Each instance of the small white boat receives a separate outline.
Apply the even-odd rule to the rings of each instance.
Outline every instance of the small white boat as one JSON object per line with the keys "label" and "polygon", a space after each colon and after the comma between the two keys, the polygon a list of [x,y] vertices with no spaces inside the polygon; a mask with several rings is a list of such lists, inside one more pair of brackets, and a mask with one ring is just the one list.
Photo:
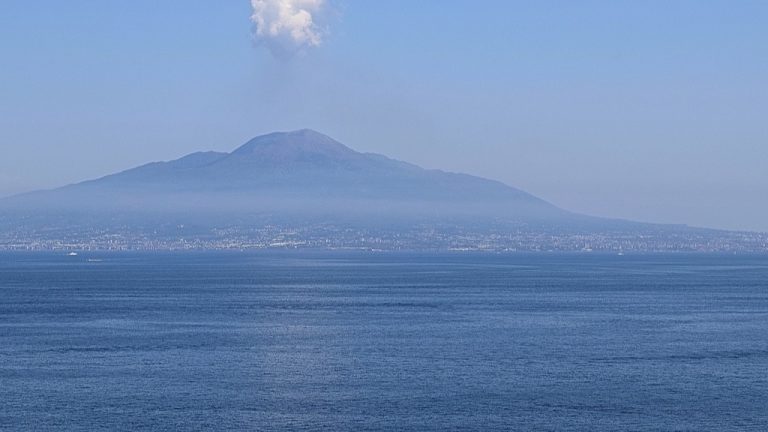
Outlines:
{"label": "small white boat", "polygon": [[73,256],[77,256],[79,255],[75,252],[71,252],[66,256],[75,257]]}

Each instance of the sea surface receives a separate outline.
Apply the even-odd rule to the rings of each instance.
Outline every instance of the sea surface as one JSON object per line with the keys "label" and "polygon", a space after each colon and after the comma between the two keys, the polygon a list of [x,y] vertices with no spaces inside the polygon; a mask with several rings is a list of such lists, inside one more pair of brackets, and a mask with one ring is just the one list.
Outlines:
{"label": "sea surface", "polygon": [[108,431],[246,430],[269,431],[622,431],[768,431],[768,256],[683,255],[516,254],[220,253],[81,253],[73,258],[64,254],[0,253],[0,431]]}

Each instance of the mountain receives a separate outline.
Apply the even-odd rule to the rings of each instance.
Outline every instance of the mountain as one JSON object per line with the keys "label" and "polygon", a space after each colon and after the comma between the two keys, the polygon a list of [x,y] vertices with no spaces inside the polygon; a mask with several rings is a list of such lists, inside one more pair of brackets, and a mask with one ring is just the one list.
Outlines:
{"label": "mountain", "polygon": [[426,169],[377,154],[360,153],[320,133],[307,129],[258,136],[231,152],[197,152],[172,161],[151,163],[101,178],[46,191],[35,192],[0,200],[0,248],[89,249],[256,248],[278,246],[389,249],[591,250],[768,250],[766,236],[641,223],[592,217],[570,213],[528,193],[499,182],[469,175]]}
{"label": "mountain", "polygon": [[425,169],[376,154],[357,152],[325,135],[307,129],[291,132],[273,133],[255,138],[230,153],[208,152],[194,153],[173,161],[152,163],[112,175],[50,191],[37,192],[16,197],[7,203],[21,208],[83,210],[202,211],[221,212],[225,211],[327,213],[342,211],[346,214],[408,215],[433,214],[443,217],[452,215],[499,216],[528,221],[569,217],[568,213],[527,193],[498,182],[468,175]]}

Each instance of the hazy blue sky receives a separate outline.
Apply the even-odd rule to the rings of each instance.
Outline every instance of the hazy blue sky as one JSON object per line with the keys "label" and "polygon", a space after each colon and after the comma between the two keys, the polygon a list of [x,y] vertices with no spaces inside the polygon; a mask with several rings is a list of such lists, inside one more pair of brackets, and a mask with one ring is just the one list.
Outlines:
{"label": "hazy blue sky", "polygon": [[321,43],[292,58],[275,59],[266,43],[254,48],[249,0],[88,0],[58,1],[2,0],[0,22],[0,195],[65,184],[109,173],[150,161],[170,159],[201,149],[230,150],[262,132],[310,127],[328,134],[358,150],[382,153],[427,167],[466,172],[504,181],[572,210],[598,215],[716,227],[768,230],[768,2],[763,0],[525,1],[333,1],[317,10],[316,22],[324,29]]}

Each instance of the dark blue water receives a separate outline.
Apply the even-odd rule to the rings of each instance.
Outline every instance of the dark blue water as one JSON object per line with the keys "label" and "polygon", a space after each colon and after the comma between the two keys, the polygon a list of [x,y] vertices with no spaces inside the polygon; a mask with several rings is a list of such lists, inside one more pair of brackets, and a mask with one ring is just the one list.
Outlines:
{"label": "dark blue water", "polygon": [[441,255],[162,253],[158,254],[82,254],[77,257],[47,254],[0,254],[0,429],[7,430],[407,430],[430,431],[465,430],[615,430],[768,431],[768,256]]}

